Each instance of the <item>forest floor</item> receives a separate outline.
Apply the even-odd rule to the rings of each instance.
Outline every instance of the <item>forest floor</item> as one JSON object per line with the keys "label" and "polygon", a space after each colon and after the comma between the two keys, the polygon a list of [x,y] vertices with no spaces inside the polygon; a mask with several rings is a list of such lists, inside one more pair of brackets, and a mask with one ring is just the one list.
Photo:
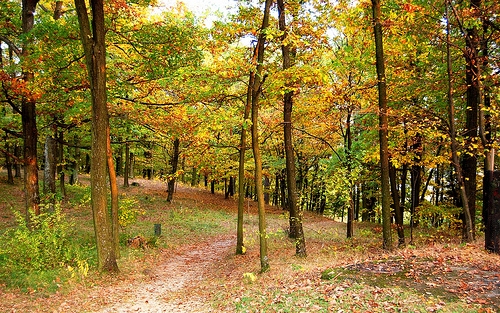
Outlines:
{"label": "forest floor", "polygon": [[[213,194],[202,188],[178,187],[172,204],[166,204],[166,185],[162,181],[135,179],[139,186],[121,188],[120,192],[150,200],[140,204],[147,210],[141,222],[150,224],[162,221],[162,245],[144,249],[123,248],[130,250],[119,262],[121,273],[115,276],[95,273],[69,283],[53,293],[32,290],[8,289],[0,285],[0,312],[496,312],[500,310],[500,256],[484,252],[481,239],[472,244],[461,244],[447,229],[441,232],[416,230],[414,244],[388,252],[381,249],[381,228],[375,224],[356,223],[355,239],[344,239],[345,224],[313,214],[305,213],[304,224],[308,254],[307,258],[294,257],[294,243],[286,237],[287,219],[281,210],[267,206],[270,272],[259,274],[259,249],[257,228],[256,203],[247,199],[245,221],[245,243],[247,250],[245,255],[235,255],[236,201],[219,193]],[[185,232],[183,241],[170,240],[168,235],[173,224],[168,225],[161,215],[178,210],[183,218],[189,218],[190,208],[195,206],[206,211],[206,224],[202,219]],[[9,210],[13,203],[0,202],[0,227],[7,227],[13,225],[13,217]],[[218,212],[226,213],[229,219],[221,219],[219,225],[211,226],[207,220]],[[210,234],[203,237],[195,236],[196,227],[214,228]],[[20,190],[14,188],[9,191],[17,199],[23,198]]]}

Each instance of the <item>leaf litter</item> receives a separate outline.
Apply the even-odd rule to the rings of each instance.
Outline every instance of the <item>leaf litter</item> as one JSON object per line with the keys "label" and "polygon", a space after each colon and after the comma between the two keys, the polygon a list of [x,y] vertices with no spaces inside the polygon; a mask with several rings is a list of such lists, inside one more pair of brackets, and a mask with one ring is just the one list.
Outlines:
{"label": "leaf litter", "polygon": [[[480,241],[463,246],[458,243],[446,242],[419,245],[387,252],[379,248],[377,238],[371,241],[363,238],[346,241],[343,237],[345,225],[311,214],[305,214],[304,226],[307,240],[308,259],[294,258],[294,244],[286,238],[287,220],[279,209],[269,207],[270,214],[269,223],[271,272],[259,274],[258,240],[251,238],[256,236],[256,204],[248,200],[245,221],[247,254],[239,256],[234,255],[235,234],[220,235],[198,242],[180,246],[175,249],[159,249],[141,258],[130,260],[127,271],[116,277],[105,275],[86,283],[75,284],[69,291],[46,295],[0,290],[2,312],[238,312],[492,312],[500,310],[500,256],[485,252]],[[178,190],[176,201],[186,206],[193,204],[212,210],[222,210],[234,213],[237,207],[234,199],[226,199],[220,194],[212,195],[207,190],[183,187]],[[164,196],[164,183],[141,182],[142,187],[135,190],[139,193],[148,193],[158,197]],[[334,273],[329,280],[320,279],[327,269]],[[244,280],[244,273],[254,273],[256,280]]]}

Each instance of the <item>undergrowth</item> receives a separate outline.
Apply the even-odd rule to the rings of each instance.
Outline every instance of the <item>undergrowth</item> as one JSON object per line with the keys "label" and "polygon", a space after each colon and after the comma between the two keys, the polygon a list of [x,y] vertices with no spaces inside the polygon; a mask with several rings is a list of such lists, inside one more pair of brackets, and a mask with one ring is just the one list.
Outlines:
{"label": "undergrowth", "polygon": [[9,288],[20,288],[27,291],[40,290],[52,292],[58,289],[64,281],[78,274],[79,276],[86,274],[85,269],[89,267],[88,262],[92,262],[92,244],[79,241],[76,236],[75,224],[61,210],[60,204],[56,204],[54,212],[46,212],[39,215],[30,214],[29,223],[18,211],[14,212],[16,219],[16,226],[7,230],[0,238],[0,281]]}

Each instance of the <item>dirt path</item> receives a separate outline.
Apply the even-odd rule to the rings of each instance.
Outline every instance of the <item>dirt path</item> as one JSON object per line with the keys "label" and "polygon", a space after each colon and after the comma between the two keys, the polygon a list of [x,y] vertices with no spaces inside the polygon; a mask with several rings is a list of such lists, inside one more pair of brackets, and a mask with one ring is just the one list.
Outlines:
{"label": "dirt path", "polygon": [[[142,270],[143,278],[131,281],[127,280],[117,285],[96,288],[89,296],[83,307],[92,308],[89,312],[99,313],[130,312],[141,312],[145,313],[168,312],[182,313],[186,312],[214,312],[205,299],[197,295],[196,289],[201,285],[213,268],[229,254],[235,239],[231,237],[219,237],[214,241],[186,247],[172,256],[162,255],[168,252],[162,252],[161,259],[153,268],[149,267]],[[61,304],[57,312],[80,312],[81,307],[69,300]]]}

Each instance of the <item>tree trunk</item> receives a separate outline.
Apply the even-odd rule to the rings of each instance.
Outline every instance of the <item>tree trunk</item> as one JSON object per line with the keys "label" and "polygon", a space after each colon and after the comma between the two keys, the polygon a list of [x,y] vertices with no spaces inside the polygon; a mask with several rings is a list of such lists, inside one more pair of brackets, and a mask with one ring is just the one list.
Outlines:
{"label": "tree trunk", "polygon": [[280,176],[280,197],[281,203],[283,210],[288,210],[288,198],[286,190],[287,190],[286,183],[286,169],[284,169],[283,168],[282,173]]}
{"label": "tree trunk", "polygon": [[57,143],[55,139],[51,136],[47,136],[46,139],[44,149],[44,157],[45,161],[44,172],[44,182],[43,191],[46,197],[48,197],[48,212],[53,212],[54,210],[56,189],[56,168],[57,164],[56,157]]}
{"label": "tree trunk", "polygon": [[352,154],[351,121],[351,110],[349,107],[346,122],[346,129],[344,143],[345,150],[346,154],[347,172],[348,177],[349,181],[349,202],[347,218],[347,231],[346,238],[352,238],[354,233],[354,201],[353,190],[354,186],[352,176],[352,165],[353,161]]}
{"label": "tree trunk", "polygon": [[[486,110],[480,110],[480,130],[481,138],[485,152],[484,165],[484,170],[485,174],[483,180],[483,222],[485,226],[485,248],[489,251],[500,254],[500,210],[498,204],[499,199],[494,199],[494,183],[500,179],[499,171],[495,171],[495,148],[493,145],[492,128],[492,124],[490,111],[491,105],[490,87],[485,84],[483,94],[483,105]],[[483,55],[482,72],[487,73],[489,69],[489,59],[488,42],[486,38],[482,38],[482,48]],[[488,25],[483,21],[483,32],[487,33],[488,29]]]}
{"label": "tree trunk", "polygon": [[110,128],[108,123],[107,132],[107,150],[106,148],[107,156],[107,161],[109,180],[111,196],[111,214],[112,234],[115,250],[115,254],[116,258],[120,258],[119,241],[119,211],[118,192],[117,179],[115,169],[113,162],[113,155],[111,145]]}
{"label": "tree trunk", "polygon": [[130,144],[131,143],[127,142],[125,144],[125,163],[124,176],[124,182],[123,186],[125,187],[129,187],[129,180],[130,164],[131,160],[130,159]]}
{"label": "tree trunk", "polygon": [[256,47],[257,51],[257,60],[255,72],[255,80],[252,89],[252,102],[251,115],[252,125],[251,129],[252,137],[252,148],[254,157],[255,169],[255,187],[258,204],[259,228],[260,250],[260,254],[261,272],[265,272],[270,269],[267,251],[267,242],[266,219],[264,199],[264,193],[262,181],[262,162],[260,149],[258,121],[259,113],[259,101],[262,90],[262,85],[265,79],[262,74],[263,70],[263,66],[266,36],[265,32],[269,24],[270,7],[273,1],[271,0],[266,0],[265,4],[264,13],[261,30]]}
{"label": "tree trunk", "polygon": [[132,180],[135,176],[134,173],[136,172],[134,171],[135,165],[135,156],[133,152],[131,152],[129,157],[130,167],[130,171],[129,175]]}
{"label": "tree trunk", "polygon": [[248,120],[252,103],[252,89],[255,77],[255,72],[250,72],[246,98],[244,110],[243,123],[241,128],[241,132],[239,152],[239,160],[238,183],[238,207],[237,230],[237,235],[236,254],[244,254],[244,244],[243,221],[245,198],[245,160],[247,136]]}
{"label": "tree trunk", "polygon": [[178,165],[179,155],[179,150],[180,140],[177,138],[175,138],[173,144],[173,150],[171,162],[172,169],[171,170],[171,174],[168,181],[168,191],[167,202],[171,202],[173,199],[173,194],[175,190],[176,174]]}
{"label": "tree trunk", "polygon": [[396,173],[396,169],[390,162],[389,166],[390,166],[389,172],[392,198],[393,202],[393,206],[395,214],[395,221],[398,237],[398,246],[403,246],[405,243],[403,217],[402,213],[400,209],[400,205],[399,192],[397,188]]}
{"label": "tree trunk", "polygon": [[404,209],[406,205],[406,200],[407,186],[406,188],[407,181],[408,169],[408,165],[407,163],[403,163],[401,171],[402,171],[401,176],[401,189],[400,194],[401,192],[400,200],[401,204],[400,207],[402,211],[402,216],[404,213]]}
{"label": "tree trunk", "polygon": [[381,16],[380,0],[372,0],[373,17],[374,25],[374,32],[376,51],[376,62],[379,96],[378,100],[379,106],[379,123],[380,157],[381,174],[382,210],[383,236],[383,249],[392,249],[391,220],[390,197],[389,180],[388,135],[387,99],[387,89],[385,73],[385,64],[383,46],[383,42],[382,25],[380,20]]}
{"label": "tree trunk", "polygon": [[75,146],[74,150],[73,159],[71,162],[71,174],[69,180],[70,185],[72,185],[78,182],[79,167],[80,153],[80,149],[76,146],[79,141],[79,140],[77,135],[75,135],[74,140]]}
{"label": "tree trunk", "polygon": [[10,184],[14,184],[14,178],[12,168],[13,168],[10,153],[10,146],[6,135],[5,140],[5,151],[6,149],[5,157],[5,161],[8,177],[7,183]]}
{"label": "tree trunk", "polygon": [[65,199],[67,195],[65,185],[65,173],[64,146],[63,144],[64,140],[64,134],[61,130],[59,133],[57,147],[58,163],[57,167],[57,171],[59,175],[59,185],[61,194]]}
{"label": "tree trunk", "polygon": [[500,171],[486,171],[484,179],[484,205],[483,210],[485,230],[485,249],[494,253],[500,254],[500,197],[497,195],[500,195]]}
{"label": "tree trunk", "polygon": [[228,192],[228,196],[232,197],[234,196],[235,184],[235,178],[232,176],[230,176],[229,179]]}
{"label": "tree trunk", "polygon": [[57,20],[62,17],[63,11],[63,1],[57,0],[55,3],[54,13],[53,16],[54,20]]}
{"label": "tree trunk", "polygon": [[191,172],[191,186],[194,187],[197,185],[198,174],[197,173],[197,169],[194,165]]}
{"label": "tree trunk", "polygon": [[108,135],[109,119],[107,106],[106,83],[106,67],[105,32],[103,0],[91,0],[92,18],[92,31],[90,26],[85,0],[74,0],[80,27],[80,34],[86,61],[92,96],[92,145],[91,168],[91,200],[96,238],[98,261],[98,268],[102,271],[117,272],[118,268],[115,251],[116,251],[111,219],[107,207],[107,192],[106,183],[108,144],[109,133]]}
{"label": "tree trunk", "polygon": [[356,184],[356,189],[355,208],[355,220],[358,221],[359,221],[360,205],[360,188],[359,184],[360,183]]}
{"label": "tree trunk", "polygon": [[[59,181],[60,191],[64,199],[67,195],[66,193],[65,182],[65,171],[64,173],[65,168],[64,163],[65,165],[64,158],[64,146],[63,144],[64,134],[61,130],[57,136],[57,130],[54,134],[58,137],[57,150],[58,151],[57,158],[57,172],[59,175]],[[61,19],[63,12],[63,1],[56,0],[55,4],[53,18],[55,20]],[[57,119],[61,119],[58,116]]]}
{"label": "tree trunk", "polygon": [[[122,159],[123,152],[123,148],[121,143],[119,143],[119,147],[115,154],[116,156],[116,176],[122,176],[123,174],[123,157]],[[118,141],[121,142],[122,138],[118,138]]]}
{"label": "tree trunk", "polygon": [[86,174],[90,174],[91,166],[90,154],[88,153],[86,153],[85,158],[85,164],[84,171]]}
{"label": "tree trunk", "polygon": [[412,165],[410,170],[411,194],[411,202],[410,215],[411,213],[410,222],[412,230],[414,226],[418,224],[418,220],[416,220],[416,211],[420,203],[420,192],[422,181],[422,168],[420,164],[421,160],[422,150],[422,138],[420,134],[417,134],[414,139],[414,142],[411,147],[411,150],[414,151],[415,156],[413,160],[414,164]]}
{"label": "tree trunk", "polygon": [[[466,29],[465,40],[466,45],[464,54],[466,63],[466,80],[467,88],[466,93],[467,99],[465,139],[466,147],[468,153],[463,153],[462,164],[463,175],[468,202],[469,213],[471,217],[471,225],[467,226],[467,221],[464,223],[464,239],[468,241],[469,236],[466,232],[472,231],[472,239],[475,239],[475,222],[477,183],[477,149],[473,148],[476,144],[478,138],[479,116],[479,108],[481,100],[480,81],[480,66],[479,53],[480,39],[478,33],[477,27],[473,26],[472,28]],[[481,0],[470,0],[471,13],[477,18],[481,4]]]}
{"label": "tree trunk", "polygon": [[[39,205],[40,201],[38,180],[37,147],[38,136],[36,120],[36,102],[33,97],[23,97],[21,110],[23,135],[24,141],[24,170],[26,221],[31,225],[30,214],[39,215],[40,211]],[[36,7],[38,0],[22,0],[22,33],[27,34],[34,28],[34,19]],[[22,54],[23,59],[30,57],[32,43],[28,39],[23,43]],[[33,80],[34,74],[27,69],[23,67],[23,77],[24,81],[29,82]]]}
{"label": "tree trunk", "polygon": [[267,205],[269,205],[270,201],[270,192],[269,194],[270,188],[270,181],[268,176],[264,176],[264,203]]}
{"label": "tree trunk", "polygon": [[[14,177],[17,178],[21,178],[21,164],[16,160],[14,163]],[[14,156],[18,159],[22,158],[21,157],[21,153],[20,148],[18,144],[15,144],[14,147]]]}
{"label": "tree trunk", "polygon": [[[296,255],[303,257],[307,256],[305,241],[302,224],[302,213],[298,206],[298,202],[296,180],[296,174],[295,161],[293,149],[292,126],[293,98],[293,91],[290,89],[285,92],[283,102],[284,106],[284,141],[285,151],[286,173],[288,197],[289,222],[290,228],[289,237],[296,239]],[[278,0],[279,24],[279,29],[283,32],[281,49],[283,58],[283,71],[286,71],[292,67],[291,53],[289,44],[284,44],[287,37],[286,17],[284,0]],[[285,89],[291,84],[285,81]]]}
{"label": "tree trunk", "polygon": [[450,25],[448,15],[448,9],[449,1],[447,1],[445,5],[445,12],[447,19],[447,58],[448,91],[447,98],[448,96],[448,114],[450,129],[450,134],[452,153],[452,162],[455,168],[457,179],[459,186],[465,219],[466,230],[465,235],[467,241],[472,242],[474,237],[472,217],[468,205],[469,203],[462,171],[457,151],[458,151],[458,144],[456,139],[455,120],[455,111],[453,98],[452,71],[452,62],[450,50]]}

